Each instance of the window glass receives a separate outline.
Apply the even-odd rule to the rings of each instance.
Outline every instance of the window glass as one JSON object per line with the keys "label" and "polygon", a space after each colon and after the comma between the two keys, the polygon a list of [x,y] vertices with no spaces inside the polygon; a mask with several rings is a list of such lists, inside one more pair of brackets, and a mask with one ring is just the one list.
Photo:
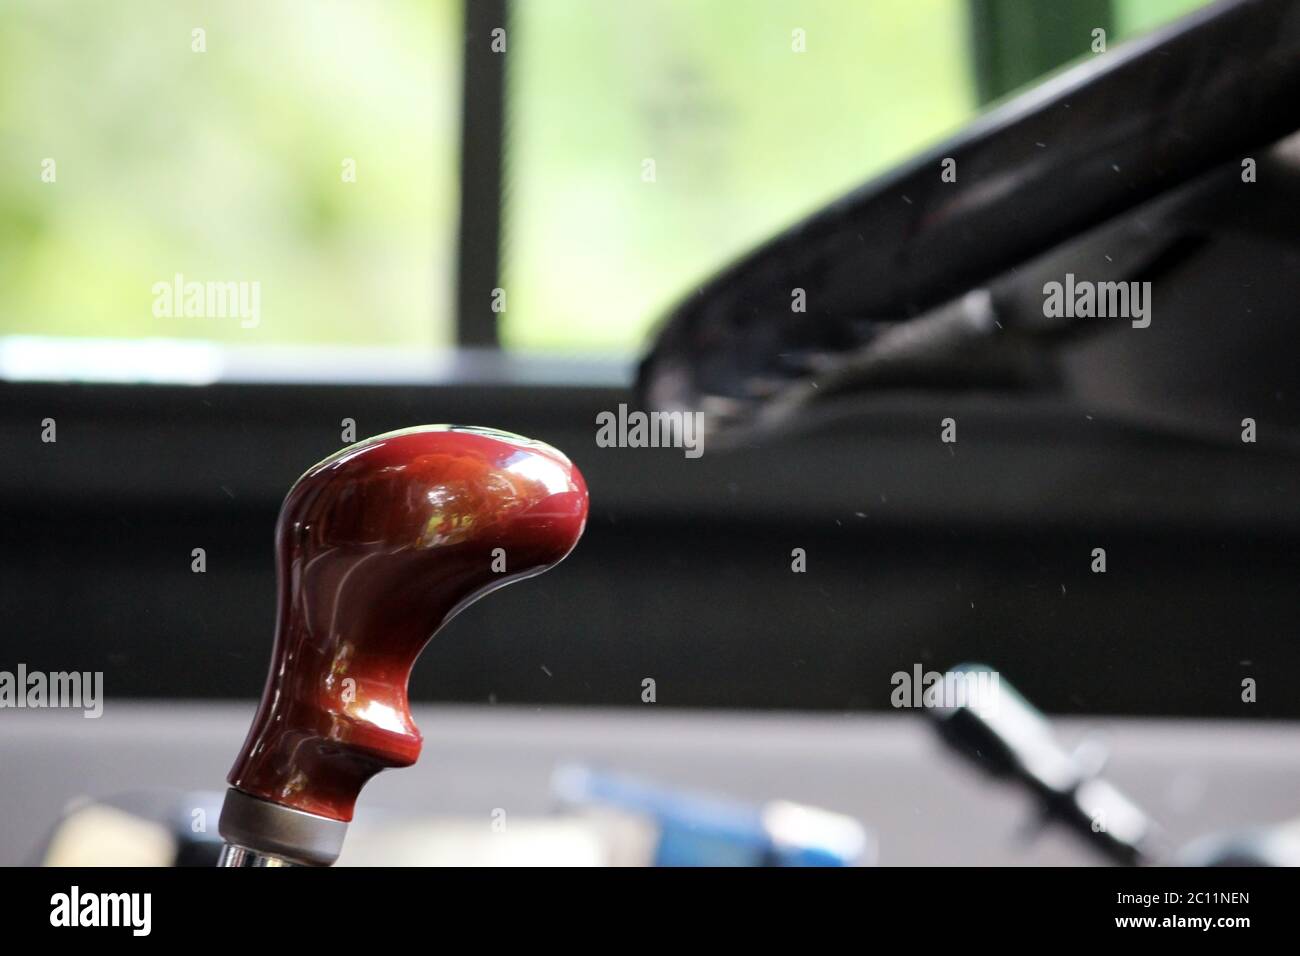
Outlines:
{"label": "window glass", "polygon": [[1122,38],[1162,25],[1199,7],[1205,6],[1210,0],[1114,0],[1114,12],[1117,30]]}
{"label": "window glass", "polygon": [[846,3],[841,0],[746,0],[639,0],[633,4],[594,0],[524,1],[513,6],[509,58],[503,285],[508,295],[501,340],[511,348],[628,351],[640,347],[651,324],[694,284],[783,226],[959,127],[975,111],[965,0],[915,0],[905,3]]}
{"label": "window glass", "polygon": [[6,0],[0,12],[0,329],[5,335],[196,340],[255,346],[315,343],[430,346],[449,343],[459,124],[460,5],[453,0],[195,2],[172,0]]}
{"label": "window glass", "polygon": [[[10,0],[0,8],[0,334],[0,369],[57,377],[70,361],[90,378],[118,367],[132,381],[193,363],[193,381],[228,375],[231,367],[187,345],[281,346],[273,377],[306,360],[302,345],[336,346],[326,377],[392,368],[392,360],[356,346],[398,346],[410,360],[453,341],[452,292],[457,210],[461,27],[460,0],[198,2],[194,0],[141,0],[111,5],[82,0]],[[627,355],[640,348],[655,320],[699,281],[794,220],[956,130],[976,112],[968,0],[867,3],[772,0],[517,0],[511,5],[504,201],[501,339],[512,350]],[[1114,31],[1121,37],[1151,28],[1202,4],[1203,0],[1114,0]],[[29,347],[28,338],[118,340],[131,354],[96,345],[75,355]]]}

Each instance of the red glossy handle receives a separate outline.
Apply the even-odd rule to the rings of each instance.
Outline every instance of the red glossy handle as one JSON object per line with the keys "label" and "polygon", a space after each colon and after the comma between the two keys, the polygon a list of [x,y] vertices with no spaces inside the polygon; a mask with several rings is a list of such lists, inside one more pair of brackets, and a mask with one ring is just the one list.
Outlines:
{"label": "red glossy handle", "polygon": [[272,664],[259,710],[228,781],[236,789],[275,803],[338,820],[350,820],[359,790],[378,770],[414,764],[423,742],[409,712],[406,683],[415,660],[434,633],[458,611],[495,588],[547,570],[571,552],[584,528],[589,500],[581,473],[559,452],[541,443],[492,430],[430,426],[390,433],[350,446],[312,468],[292,487],[282,507],[277,530],[279,612]]}

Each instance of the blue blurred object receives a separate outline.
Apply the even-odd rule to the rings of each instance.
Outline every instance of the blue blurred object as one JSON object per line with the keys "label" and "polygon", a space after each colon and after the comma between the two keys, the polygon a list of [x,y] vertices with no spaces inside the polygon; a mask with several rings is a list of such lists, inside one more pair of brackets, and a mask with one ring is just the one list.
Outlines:
{"label": "blue blurred object", "polygon": [[678,790],[635,777],[600,772],[583,766],[569,765],[558,768],[553,777],[553,789],[562,800],[575,806],[604,808],[649,819],[659,830],[652,865],[668,867],[703,866],[850,866],[874,864],[874,842],[862,824],[844,815],[783,801],[755,805],[716,796]]}

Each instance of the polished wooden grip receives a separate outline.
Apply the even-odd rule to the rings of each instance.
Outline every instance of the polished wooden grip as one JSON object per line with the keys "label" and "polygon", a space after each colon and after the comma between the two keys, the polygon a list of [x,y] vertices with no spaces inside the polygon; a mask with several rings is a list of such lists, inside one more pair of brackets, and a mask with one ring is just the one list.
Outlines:
{"label": "polished wooden grip", "polygon": [[408,709],[407,682],[416,659],[433,634],[464,607],[498,587],[546,571],[572,551],[585,526],[589,499],[582,475],[564,455],[545,444],[490,429],[428,425],[389,433],[349,446],[313,467],[295,483],[284,502],[277,527],[278,619],[270,672],[256,717],[227,781],[237,790],[276,804],[344,822],[351,819],[357,794],[369,778],[384,768],[411,765],[418,757],[422,739]]}

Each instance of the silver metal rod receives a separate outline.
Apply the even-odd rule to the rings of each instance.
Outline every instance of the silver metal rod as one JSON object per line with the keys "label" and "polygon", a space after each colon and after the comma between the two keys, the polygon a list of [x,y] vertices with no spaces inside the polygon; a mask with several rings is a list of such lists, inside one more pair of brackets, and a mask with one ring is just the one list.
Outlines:
{"label": "silver metal rod", "polygon": [[227,843],[223,847],[217,866],[222,867],[295,867],[304,865],[286,858],[269,854],[265,854],[243,847]]}

